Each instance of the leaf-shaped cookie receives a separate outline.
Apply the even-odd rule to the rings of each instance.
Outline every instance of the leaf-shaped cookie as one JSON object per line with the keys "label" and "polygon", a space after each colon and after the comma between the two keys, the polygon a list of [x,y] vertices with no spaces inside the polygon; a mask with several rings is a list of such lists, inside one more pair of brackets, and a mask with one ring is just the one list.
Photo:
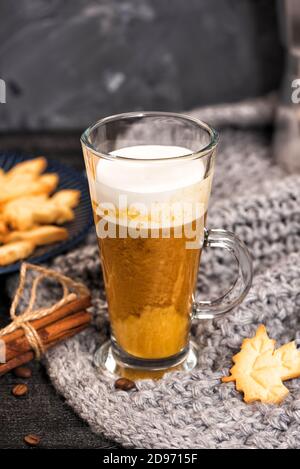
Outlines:
{"label": "leaf-shaped cookie", "polygon": [[274,355],[275,341],[270,339],[267,334],[265,327],[262,324],[257,330],[256,334],[253,338],[244,340],[240,352],[232,358],[235,364],[231,370],[231,376],[221,379],[224,382],[236,381],[236,389],[244,393],[244,400],[248,403],[258,400],[262,402],[277,404],[281,402],[287,395],[289,391],[283,384],[281,377],[282,367],[280,363],[280,353],[276,358]]}

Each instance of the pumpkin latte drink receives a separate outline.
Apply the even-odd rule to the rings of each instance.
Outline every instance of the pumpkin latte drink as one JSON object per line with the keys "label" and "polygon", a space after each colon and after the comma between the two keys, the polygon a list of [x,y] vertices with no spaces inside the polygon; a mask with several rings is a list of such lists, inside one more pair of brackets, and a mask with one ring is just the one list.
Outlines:
{"label": "pumpkin latte drink", "polygon": [[[113,371],[122,369],[141,372],[146,376],[180,366],[188,370],[196,365],[196,353],[189,340],[191,317],[213,317],[213,302],[194,303],[194,295],[201,253],[204,242],[207,211],[212,181],[216,141],[216,133],[205,124],[183,116],[156,113],[132,114],[104,119],[86,131],[82,138],[83,147],[98,240],[111,326],[111,343],[103,345],[97,353],[97,363]],[[250,265],[242,291],[235,299],[236,304],[247,290],[251,271]],[[220,308],[219,315],[231,308],[231,304]]]}
{"label": "pumpkin latte drink", "polygon": [[[154,168],[149,162],[127,162],[115,164],[107,161],[99,161],[97,167],[97,179],[99,186],[98,200],[102,200],[102,189],[105,185],[105,197],[116,203],[119,196],[126,196],[127,203],[122,214],[119,211],[115,228],[117,237],[99,237],[100,252],[109,307],[112,331],[117,343],[129,354],[148,359],[169,357],[178,353],[184,348],[188,338],[193,295],[198,269],[200,253],[200,241],[195,247],[191,241],[196,242],[196,229],[203,234],[204,222],[209,194],[211,174],[204,178],[204,167],[200,160],[191,162],[188,166],[178,163],[176,165],[165,162]],[[192,153],[185,148],[154,145],[130,147],[118,150],[116,154],[141,160],[146,157],[157,159],[166,155],[175,156]],[[128,228],[137,225],[138,237],[132,237]],[[199,200],[198,219],[192,219],[192,212]],[[95,216],[105,217],[98,208],[97,201],[94,200]],[[114,164],[114,178],[109,177]],[[122,228],[125,232],[125,238],[120,238]],[[183,213],[185,203],[188,209]],[[146,201],[144,208],[141,201]],[[190,240],[191,250],[187,245]],[[188,238],[189,233],[193,239]]]}

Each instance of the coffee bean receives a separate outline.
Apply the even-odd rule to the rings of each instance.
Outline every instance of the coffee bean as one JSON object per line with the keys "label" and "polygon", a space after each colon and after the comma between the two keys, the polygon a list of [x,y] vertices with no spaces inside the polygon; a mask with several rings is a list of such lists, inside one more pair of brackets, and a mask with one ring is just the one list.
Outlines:
{"label": "coffee bean", "polygon": [[40,438],[40,437],[34,434],[29,434],[24,437],[25,444],[26,443],[30,446],[35,446],[39,445],[41,439]]}
{"label": "coffee bean", "polygon": [[28,386],[25,384],[19,384],[13,387],[15,388],[12,389],[12,393],[15,397],[19,397],[23,396],[27,394],[29,389],[28,390]]}
{"label": "coffee bean", "polygon": [[126,378],[120,378],[116,380],[114,385],[116,389],[120,389],[126,391],[128,391],[133,389],[137,386],[135,386],[135,382],[130,380]]}
{"label": "coffee bean", "polygon": [[14,374],[16,377],[23,378],[30,378],[32,376],[32,372],[30,368],[21,366],[14,369]]}

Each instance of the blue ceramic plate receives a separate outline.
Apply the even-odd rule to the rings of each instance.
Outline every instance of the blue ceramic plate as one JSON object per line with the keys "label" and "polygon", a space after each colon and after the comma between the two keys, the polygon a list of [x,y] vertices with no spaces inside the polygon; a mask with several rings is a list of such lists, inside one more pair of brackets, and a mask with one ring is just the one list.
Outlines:
{"label": "blue ceramic plate", "polygon": [[[75,209],[75,218],[72,222],[66,223],[63,226],[68,229],[69,237],[67,240],[50,245],[41,246],[36,249],[33,254],[25,260],[32,263],[40,263],[45,261],[72,248],[84,238],[88,232],[93,222],[92,213],[88,189],[88,185],[85,176],[75,170],[64,165],[54,160],[48,159],[48,165],[45,172],[56,172],[59,176],[59,184],[57,190],[64,189],[78,189],[81,193],[80,203]],[[0,153],[0,167],[7,171],[17,163],[25,160],[32,159],[32,157],[18,154],[6,153]],[[0,274],[6,274],[18,271],[20,267],[20,261],[4,267],[0,267]]]}

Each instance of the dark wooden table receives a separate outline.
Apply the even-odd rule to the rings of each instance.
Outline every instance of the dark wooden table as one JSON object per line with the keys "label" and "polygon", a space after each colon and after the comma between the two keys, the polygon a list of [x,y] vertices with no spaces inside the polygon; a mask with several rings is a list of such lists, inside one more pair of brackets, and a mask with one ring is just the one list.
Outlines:
{"label": "dark wooden table", "polygon": [[[55,391],[43,367],[38,362],[30,364],[34,375],[28,380],[17,379],[12,372],[0,378],[0,393],[1,397],[0,412],[0,449],[19,448],[28,448],[23,440],[24,436],[30,433],[37,433],[41,438],[40,448],[48,449],[73,448],[118,448],[116,444],[101,436],[93,434],[89,428],[73,411]],[[79,140],[80,131],[72,133],[56,134],[19,134],[1,135],[1,151],[8,151],[26,153],[36,156],[41,155],[57,159],[80,170],[84,168]],[[5,291],[6,278],[0,276],[0,327],[8,322],[9,300]],[[14,397],[11,392],[14,385],[25,381],[29,386],[29,392],[27,396],[20,398]]]}

